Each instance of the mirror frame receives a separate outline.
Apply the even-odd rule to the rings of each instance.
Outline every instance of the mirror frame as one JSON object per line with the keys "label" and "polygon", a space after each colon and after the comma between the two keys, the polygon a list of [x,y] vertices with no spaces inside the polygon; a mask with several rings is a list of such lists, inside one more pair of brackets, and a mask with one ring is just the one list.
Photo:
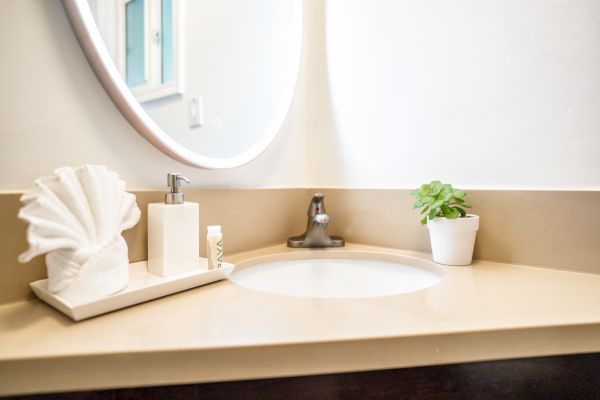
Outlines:
{"label": "mirror frame", "polygon": [[285,88],[284,99],[276,114],[272,119],[267,130],[263,133],[258,141],[248,149],[237,155],[231,157],[221,158],[204,156],[188,149],[175,141],[161,128],[157,125],[141,106],[127,86],[110,55],[105,45],[86,0],[62,0],[66,13],[82,49],[95,74],[110,97],[121,113],[136,130],[140,134],[160,151],[174,159],[188,165],[210,169],[225,169],[239,167],[255,159],[272,143],[279,132],[287,116],[292,103],[299,77],[303,47],[303,36],[304,12],[302,0],[294,0],[294,7],[298,7],[300,21],[294,39],[298,43],[294,63],[297,67],[290,82]]}

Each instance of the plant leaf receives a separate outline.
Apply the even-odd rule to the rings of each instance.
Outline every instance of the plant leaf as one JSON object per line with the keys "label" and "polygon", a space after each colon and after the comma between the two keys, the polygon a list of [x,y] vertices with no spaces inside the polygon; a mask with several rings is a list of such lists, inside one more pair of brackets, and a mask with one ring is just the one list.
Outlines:
{"label": "plant leaf", "polygon": [[471,205],[467,203],[464,203],[460,205],[462,206],[460,207],[471,208],[473,207]]}
{"label": "plant leaf", "polygon": [[424,225],[425,224],[427,223],[427,216],[423,217],[420,221],[420,223]]}
{"label": "plant leaf", "polygon": [[429,205],[425,206],[421,211],[420,214],[424,214],[429,210],[430,206]]}
{"label": "plant leaf", "polygon": [[450,213],[446,218],[451,219],[455,219],[459,217],[460,216],[460,212],[453,208],[451,208],[451,212]]}
{"label": "plant leaf", "polygon": [[433,220],[436,216],[436,209],[432,208],[429,213],[428,216],[430,220]]}
{"label": "plant leaf", "polygon": [[460,212],[461,217],[465,217],[466,216],[466,212],[463,208],[459,207],[454,207],[455,210],[458,210],[459,214]]}
{"label": "plant leaf", "polygon": [[441,207],[445,217],[449,219],[453,219],[457,218],[460,214],[461,213],[457,210],[444,204]]}
{"label": "plant leaf", "polygon": [[440,207],[444,215],[444,217],[446,217],[451,214],[451,209],[448,205],[444,204]]}
{"label": "plant leaf", "polygon": [[423,200],[424,204],[432,204],[435,200],[435,198],[431,196],[425,196],[427,197],[423,197]]}
{"label": "plant leaf", "polygon": [[443,187],[442,183],[439,181],[432,181],[429,185],[429,192],[430,194],[435,196],[435,195],[439,194]]}
{"label": "plant leaf", "polygon": [[444,184],[440,193],[440,197],[442,197],[446,203],[447,202],[450,201],[453,197],[453,190],[451,186],[452,185],[445,185]]}
{"label": "plant leaf", "polygon": [[424,204],[423,199],[419,199],[415,201],[412,207],[414,209],[422,207]]}
{"label": "plant leaf", "polygon": [[433,209],[440,207],[443,203],[444,205],[444,201],[442,200],[436,200],[435,202],[431,204],[431,208],[435,208]]}
{"label": "plant leaf", "polygon": [[466,194],[467,193],[461,190],[454,190],[453,192],[453,196],[456,198],[463,198]]}

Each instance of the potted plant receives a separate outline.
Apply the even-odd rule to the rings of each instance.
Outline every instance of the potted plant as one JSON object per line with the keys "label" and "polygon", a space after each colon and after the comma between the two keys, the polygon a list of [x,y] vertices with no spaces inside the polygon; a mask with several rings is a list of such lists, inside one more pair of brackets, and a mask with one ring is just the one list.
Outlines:
{"label": "potted plant", "polygon": [[465,209],[472,207],[463,198],[467,195],[464,191],[455,189],[449,184],[443,184],[439,181],[432,181],[411,192],[416,199],[413,205],[413,209],[421,208],[421,212],[424,216],[420,222],[427,225],[429,231],[434,262],[449,265],[471,265],[476,235],[479,226],[479,219],[477,215],[468,214]]}

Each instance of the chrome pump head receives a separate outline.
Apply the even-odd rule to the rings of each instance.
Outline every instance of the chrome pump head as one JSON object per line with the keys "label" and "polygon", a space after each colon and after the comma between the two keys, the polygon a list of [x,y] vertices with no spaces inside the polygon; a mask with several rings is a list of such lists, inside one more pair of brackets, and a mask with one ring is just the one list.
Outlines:
{"label": "chrome pump head", "polygon": [[184,181],[189,184],[189,179],[183,176],[179,173],[167,173],[167,184],[171,191],[165,194],[165,204],[184,204],[184,193],[179,192],[180,182]]}

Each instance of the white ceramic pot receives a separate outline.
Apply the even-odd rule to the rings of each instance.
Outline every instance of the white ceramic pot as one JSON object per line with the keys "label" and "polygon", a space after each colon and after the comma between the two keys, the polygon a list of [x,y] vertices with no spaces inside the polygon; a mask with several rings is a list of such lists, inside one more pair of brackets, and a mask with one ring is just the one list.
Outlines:
{"label": "white ceramic pot", "polygon": [[441,264],[450,265],[471,265],[474,248],[476,233],[479,228],[479,216],[468,214],[465,218],[449,219],[441,217],[428,221],[427,226],[429,230],[433,257],[434,261]]}

